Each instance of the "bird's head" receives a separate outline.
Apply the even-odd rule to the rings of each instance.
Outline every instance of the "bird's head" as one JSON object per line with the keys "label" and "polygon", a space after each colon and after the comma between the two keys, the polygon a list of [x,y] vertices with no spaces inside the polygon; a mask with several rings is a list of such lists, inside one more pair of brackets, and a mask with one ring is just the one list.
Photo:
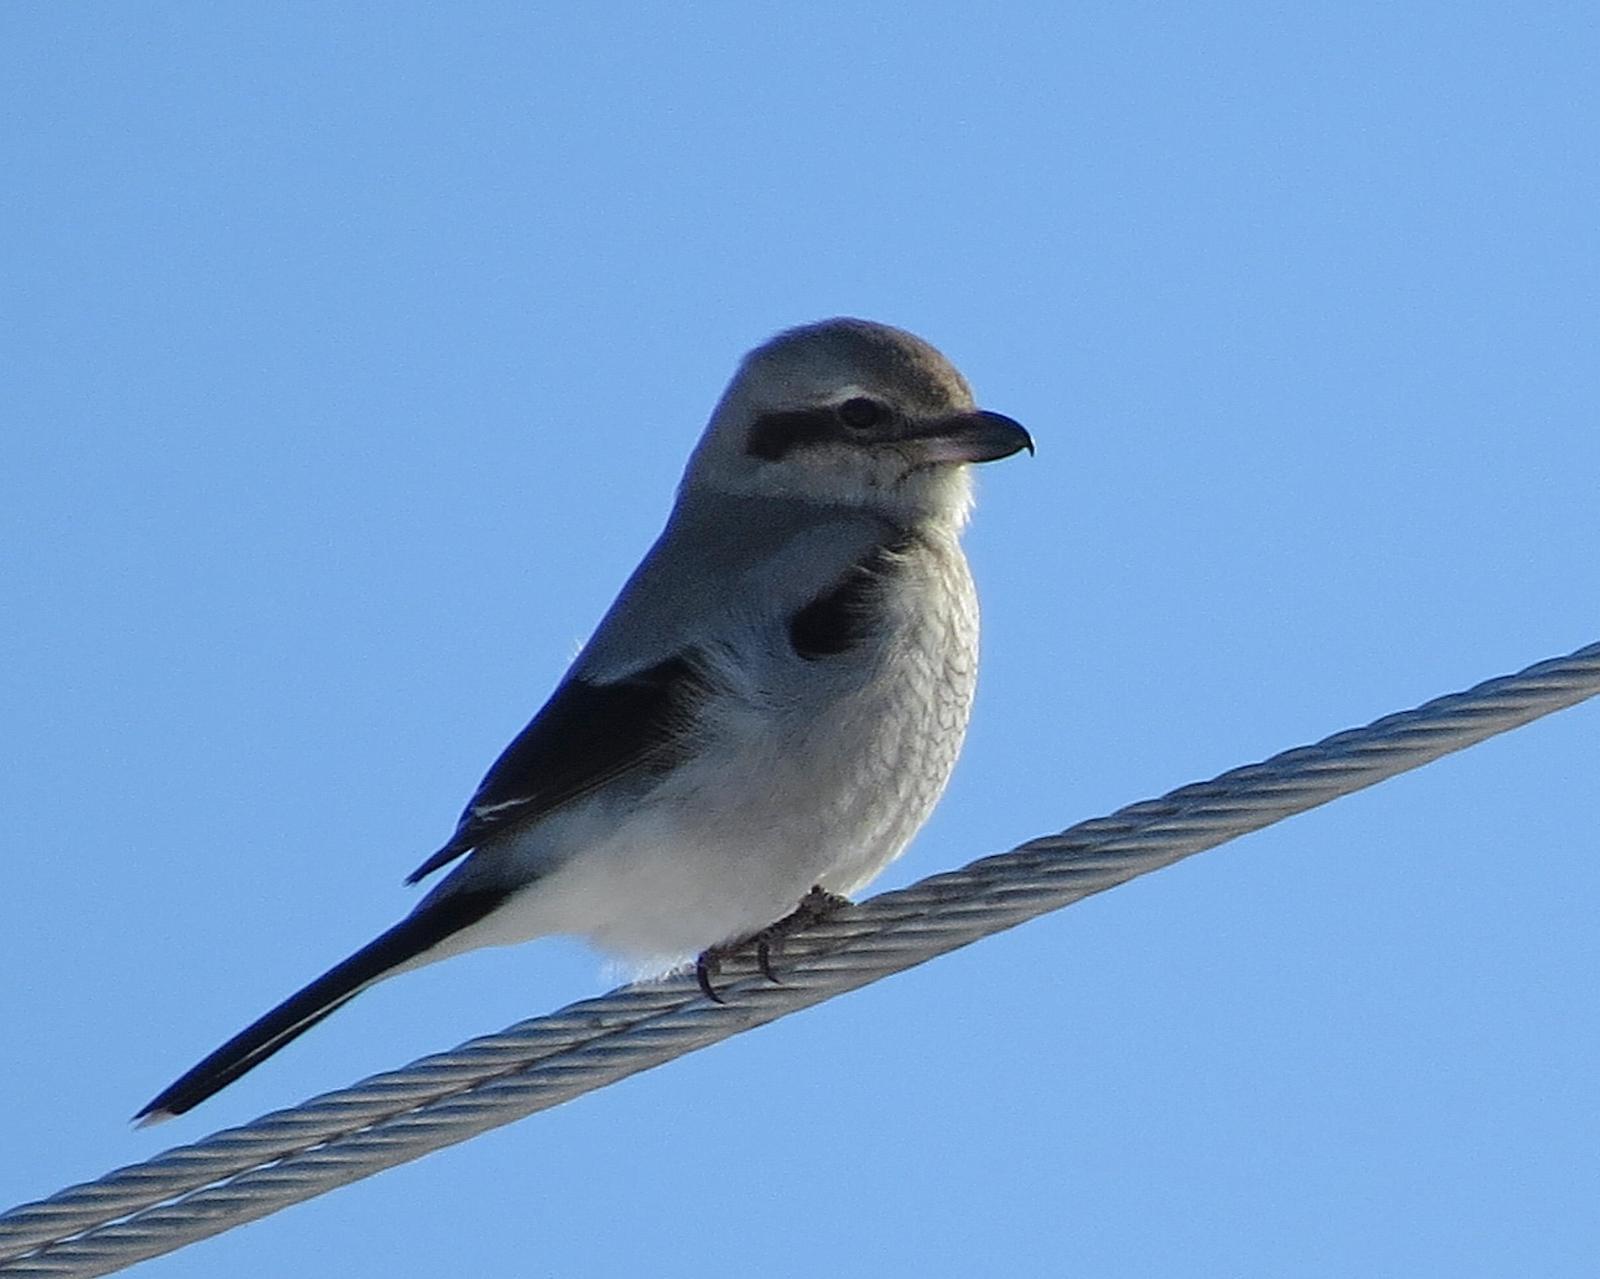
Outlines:
{"label": "bird's head", "polygon": [[971,505],[967,464],[999,459],[1034,446],[1027,432],[1009,417],[977,409],[965,379],[935,348],[906,331],[857,319],[834,319],[786,331],[747,355],[726,391],[688,465],[682,486],[686,495],[706,491],[797,500],[868,510],[902,526],[931,520],[959,525]]}

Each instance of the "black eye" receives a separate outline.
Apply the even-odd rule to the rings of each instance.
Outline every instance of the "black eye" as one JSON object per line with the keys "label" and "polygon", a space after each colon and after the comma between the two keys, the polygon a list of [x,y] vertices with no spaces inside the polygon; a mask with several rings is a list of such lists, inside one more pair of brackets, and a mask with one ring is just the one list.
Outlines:
{"label": "black eye", "polygon": [[837,415],[845,427],[853,431],[865,431],[884,422],[888,416],[888,411],[885,406],[872,399],[864,397],[857,397],[846,401],[837,407]]}

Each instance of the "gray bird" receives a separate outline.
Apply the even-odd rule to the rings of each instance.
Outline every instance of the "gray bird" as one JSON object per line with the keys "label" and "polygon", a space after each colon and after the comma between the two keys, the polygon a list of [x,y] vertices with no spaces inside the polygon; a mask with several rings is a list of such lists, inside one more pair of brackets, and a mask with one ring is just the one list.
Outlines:
{"label": "gray bird", "polygon": [[150,1123],[191,1109],[380,979],[477,947],[574,933],[617,955],[663,964],[700,954],[703,987],[707,963],[809,902],[854,892],[899,855],[941,795],[963,739],[974,690],[978,644],[978,602],[958,539],[972,504],[968,466],[1033,449],[1028,433],[1011,418],[977,409],[965,379],[937,350],[908,332],[856,319],[836,319],[784,332],[745,357],[690,458],[667,525],[545,706],[493,764],[447,842],[409,877],[411,884],[459,860],[406,918],[231,1039],[150,1102],[136,1117]]}

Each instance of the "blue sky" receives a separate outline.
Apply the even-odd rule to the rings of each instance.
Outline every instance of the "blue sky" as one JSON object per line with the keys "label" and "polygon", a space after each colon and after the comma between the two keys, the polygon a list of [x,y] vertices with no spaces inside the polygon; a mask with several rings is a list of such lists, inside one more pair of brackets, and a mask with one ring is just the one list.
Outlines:
{"label": "blue sky", "polygon": [[[0,909],[0,1203],[28,1199],[606,987],[603,962],[563,940],[464,958],[376,989],[207,1106],[161,1130],[130,1132],[126,1118],[181,1068],[410,907],[400,877],[440,842],[487,763],[539,704],[663,520],[683,460],[740,352],[782,326],[846,312],[913,328],[961,364],[984,402],[1029,424],[1040,452],[986,469],[968,544],[986,609],[978,714],[945,805],[881,886],[894,885],[1600,637],[1600,183],[1597,18],[1584,5],[875,6],[632,6],[8,5],[0,18],[6,144],[0,398],[0,827],[7,887]],[[1598,706],[1588,706],[579,1102],[147,1265],[153,1275],[760,1274],[1591,1275],[1600,1256]]]}

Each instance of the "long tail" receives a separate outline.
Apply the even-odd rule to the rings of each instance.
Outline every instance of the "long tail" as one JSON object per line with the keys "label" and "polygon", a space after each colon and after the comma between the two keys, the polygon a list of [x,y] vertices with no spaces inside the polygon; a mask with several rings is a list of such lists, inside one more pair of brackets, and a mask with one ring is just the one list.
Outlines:
{"label": "long tail", "polygon": [[424,902],[415,912],[293,995],[218,1048],[149,1102],[134,1118],[143,1127],[186,1112],[249,1071],[371,985],[455,933],[481,920],[506,898],[500,891],[462,891],[432,902]]}

